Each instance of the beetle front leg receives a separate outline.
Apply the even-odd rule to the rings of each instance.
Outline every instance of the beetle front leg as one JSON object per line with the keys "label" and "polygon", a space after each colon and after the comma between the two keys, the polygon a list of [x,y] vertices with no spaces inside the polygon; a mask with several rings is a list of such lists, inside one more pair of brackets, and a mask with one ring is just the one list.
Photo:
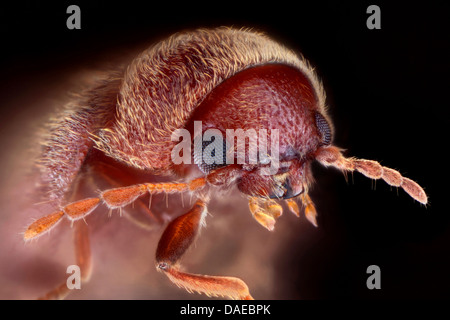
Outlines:
{"label": "beetle front leg", "polygon": [[203,225],[207,212],[205,201],[198,200],[194,205],[190,211],[172,221],[166,228],[158,244],[156,255],[156,266],[158,270],[164,272],[169,279],[179,287],[183,288],[190,292],[194,291],[205,294],[208,296],[218,296],[227,297],[233,299],[253,299],[250,294],[247,285],[240,279],[234,277],[212,276],[193,274],[180,271],[178,263],[179,260],[195,239],[200,229]]}

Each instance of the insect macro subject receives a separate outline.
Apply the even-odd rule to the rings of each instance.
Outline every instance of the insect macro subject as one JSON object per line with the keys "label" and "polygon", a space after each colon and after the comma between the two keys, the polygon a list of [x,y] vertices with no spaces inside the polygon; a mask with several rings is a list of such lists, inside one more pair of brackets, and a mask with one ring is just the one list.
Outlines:
{"label": "insect macro subject", "polygon": [[[47,196],[58,209],[30,224],[24,234],[26,242],[45,234],[64,218],[73,221],[77,262],[81,269],[83,280],[89,280],[91,269],[89,227],[83,220],[100,208],[120,211],[140,225],[133,213],[142,212],[144,217],[156,225],[166,225],[156,249],[156,268],[179,287],[191,292],[234,299],[253,299],[249,289],[243,280],[234,277],[193,274],[182,269],[180,263],[182,256],[194,241],[204,223],[208,210],[208,203],[219,190],[235,187],[248,199],[250,213],[260,225],[271,231],[285,208],[299,217],[301,203],[306,218],[317,227],[315,206],[308,193],[313,181],[311,165],[314,160],[327,167],[333,167],[343,172],[358,172],[371,179],[381,179],[392,186],[399,187],[420,203],[427,204],[427,195],[417,183],[374,161],[343,156],[342,150],[333,144],[333,124],[328,114],[324,89],[313,69],[304,58],[263,34],[245,29],[217,28],[177,33],[144,51],[122,70],[112,71],[106,78],[91,85],[69,103],[62,117],[53,119],[43,146],[42,158],[38,162],[43,184],[47,189]],[[181,128],[192,134],[189,143],[195,146],[196,126],[200,122],[200,135],[211,129],[227,137],[227,141],[216,139],[219,145],[211,155],[222,154],[219,158],[227,158],[226,163],[208,162],[189,153],[190,163],[174,163],[172,154],[180,139],[173,139],[173,133]],[[276,138],[276,150],[268,141],[266,153],[250,161],[251,138],[244,140],[244,156],[238,161],[238,144],[229,148],[228,129],[263,133]],[[192,203],[186,206],[183,214],[165,219],[147,203],[154,197],[169,194],[185,194],[192,198]],[[49,292],[44,298],[63,298],[70,292],[64,284]],[[278,163],[275,172],[266,173],[275,157]],[[209,144],[202,142],[201,151],[207,150]]]}

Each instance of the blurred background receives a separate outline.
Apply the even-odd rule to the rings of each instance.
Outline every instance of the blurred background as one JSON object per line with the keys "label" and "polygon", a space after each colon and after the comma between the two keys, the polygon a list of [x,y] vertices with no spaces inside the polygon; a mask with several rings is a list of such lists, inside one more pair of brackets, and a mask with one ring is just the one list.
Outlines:
{"label": "blurred background", "polygon": [[[0,82],[0,299],[33,299],[66,280],[66,266],[75,263],[70,225],[64,221],[53,231],[34,242],[24,244],[20,234],[33,219],[49,213],[45,206],[34,205],[32,165],[37,153],[37,133],[67,93],[76,86],[78,74],[101,67],[111,66],[175,32],[187,29],[222,26],[249,27],[262,31],[305,56],[315,67],[325,86],[330,113],[335,125],[335,144],[347,150],[345,155],[376,160],[418,182],[429,195],[430,204],[426,207],[414,201],[404,192],[379,181],[375,183],[356,173],[347,180],[336,170],[314,166],[315,186],[311,194],[319,213],[317,230],[304,217],[298,218],[286,212],[278,221],[274,232],[270,233],[255,222],[248,211],[246,200],[234,191],[216,198],[209,208],[207,227],[182,261],[188,271],[199,273],[237,276],[246,281],[255,299],[383,299],[450,298],[450,214],[445,204],[449,175],[446,161],[450,122],[448,95],[450,65],[448,20],[450,8],[444,1],[429,1],[417,5],[407,2],[393,4],[387,1],[339,1],[255,3],[243,6],[238,2],[185,3],[181,4],[127,1],[122,3],[77,1],[81,11],[81,30],[68,30],[66,9],[73,2],[59,1],[54,3],[25,1],[18,4],[4,4],[0,9]],[[91,238],[94,263],[92,279],[68,299],[201,299],[205,297],[178,289],[154,269],[154,253],[162,229],[151,232],[139,229],[117,214],[109,218],[103,213]],[[381,8],[381,30],[368,30],[366,9],[373,3]],[[381,268],[381,290],[367,290],[367,267],[376,264]]]}

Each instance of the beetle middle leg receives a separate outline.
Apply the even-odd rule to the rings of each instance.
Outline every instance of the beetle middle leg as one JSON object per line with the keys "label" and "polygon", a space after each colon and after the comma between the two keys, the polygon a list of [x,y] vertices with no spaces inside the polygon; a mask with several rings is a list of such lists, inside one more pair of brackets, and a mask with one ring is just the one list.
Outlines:
{"label": "beetle middle leg", "polygon": [[164,272],[169,279],[179,287],[186,289],[189,293],[195,291],[199,293],[203,293],[209,296],[220,296],[235,299],[253,299],[250,294],[247,286],[241,279],[233,277],[215,276],[211,276],[182,272],[178,264],[179,260],[195,239],[200,229],[204,224],[204,220],[207,213],[206,204],[203,200],[198,200],[194,205],[190,211],[172,221],[166,228],[159,241],[156,253],[156,266],[158,270]]}

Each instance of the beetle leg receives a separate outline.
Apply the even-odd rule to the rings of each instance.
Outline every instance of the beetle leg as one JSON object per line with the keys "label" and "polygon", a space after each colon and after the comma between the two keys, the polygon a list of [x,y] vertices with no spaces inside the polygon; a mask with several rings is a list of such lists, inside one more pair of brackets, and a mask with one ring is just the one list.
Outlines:
{"label": "beetle leg", "polygon": [[89,281],[92,271],[92,263],[90,246],[89,233],[89,227],[84,221],[80,221],[76,223],[74,234],[75,249],[77,264],[80,268],[81,272],[81,280],[85,282]]}
{"label": "beetle leg", "polygon": [[41,235],[48,231],[52,228],[59,222],[60,222],[63,216],[64,216],[64,212],[62,211],[58,211],[56,212],[51,214],[43,217],[33,222],[27,229],[24,234],[24,240],[27,240],[26,241]]}
{"label": "beetle leg", "polygon": [[[310,222],[316,227],[318,226],[316,216],[317,218],[317,212],[313,202],[312,201],[307,192],[308,191],[305,191],[297,197],[301,198],[300,199],[304,207],[304,211],[305,215],[309,222]],[[292,199],[286,199],[285,202],[287,203],[289,210],[293,213],[298,217],[300,216],[300,210],[296,201],[296,200]]]}
{"label": "beetle leg", "polygon": [[206,183],[205,178],[199,178],[187,183],[151,183],[135,185],[127,187],[111,189],[102,192],[99,198],[90,198],[77,201],[64,206],[61,210],[41,218],[32,223],[27,229],[24,234],[24,238],[26,241],[37,237],[47,232],[59,222],[64,215],[73,221],[85,218],[88,215],[99,205],[101,200],[111,209],[116,209],[121,208],[133,202],[139,197],[147,192],[154,193],[164,192],[168,193],[190,191],[202,188]]}
{"label": "beetle leg", "polygon": [[305,208],[305,215],[308,220],[309,221],[316,227],[318,226],[316,218],[317,216],[317,212],[313,202],[312,201],[307,192],[303,192],[300,196],[301,201]]}
{"label": "beetle leg", "polygon": [[382,179],[391,186],[401,187],[414,199],[423,204],[427,204],[428,200],[425,191],[415,182],[403,176],[397,171],[387,167],[381,166],[378,162],[371,160],[351,158],[347,158],[342,155],[341,150],[334,146],[330,146],[328,147],[323,147],[318,149],[315,156],[320,163],[326,166],[333,166],[343,171],[355,171],[355,170],[372,179]]}
{"label": "beetle leg", "polygon": [[195,291],[199,293],[203,293],[209,296],[219,296],[228,297],[234,299],[252,299],[247,286],[242,280],[234,277],[211,276],[187,273],[181,271],[177,262],[193,242],[204,222],[207,212],[205,201],[198,200],[189,212],[177,218],[170,223],[165,230],[158,244],[156,255],[156,266],[158,270],[164,272],[169,279],[179,287],[186,289],[189,293]]}
{"label": "beetle leg", "polygon": [[275,224],[277,218],[282,215],[282,208],[275,200],[269,199],[265,199],[254,197],[249,197],[249,208],[253,216],[259,223],[270,231],[273,231]]}
{"label": "beetle leg", "polygon": [[[74,228],[74,244],[75,250],[76,262],[80,269],[81,279],[80,279],[82,283],[88,282],[90,278],[92,267],[92,263],[90,246],[89,235],[89,230],[87,224],[83,221],[76,221]],[[71,293],[71,289],[68,288],[66,280],[60,285],[43,296],[38,299],[43,300],[59,300],[64,299],[67,295]]]}
{"label": "beetle leg", "polygon": [[300,210],[297,203],[294,199],[290,198],[292,199],[286,199],[285,202],[287,203],[289,210],[289,211],[296,215],[298,218],[300,215]]}
{"label": "beetle leg", "polygon": [[150,183],[135,185],[127,187],[117,188],[107,190],[101,193],[101,198],[107,205],[111,209],[121,208],[135,201],[139,197],[148,191],[151,194],[164,192],[167,193],[174,193],[192,191],[199,189],[205,186],[206,182],[205,178],[199,178],[187,183]]}
{"label": "beetle leg", "polygon": [[[122,169],[114,167],[115,166],[99,161],[101,162],[96,162],[90,165],[88,174],[86,175],[90,178],[90,183],[98,188],[105,190],[131,184],[128,182],[131,181]],[[146,230],[154,230],[157,224],[158,228],[163,223],[163,219],[159,215],[155,215],[148,204],[148,202],[141,198],[137,198],[133,203],[133,208],[129,210],[123,210],[125,214],[124,215],[130,222]]]}
{"label": "beetle leg", "polygon": [[52,228],[66,215],[70,220],[75,221],[83,218],[90,214],[100,203],[100,198],[90,198],[70,203],[64,207],[61,210],[48,215],[41,218],[32,223],[27,229],[24,234],[24,239],[27,241],[37,237],[47,232]]}
{"label": "beetle leg", "polygon": [[118,209],[123,207],[134,202],[137,198],[143,195],[147,192],[147,187],[143,184],[135,185],[127,187],[122,187],[111,189],[104,191],[100,194],[100,198],[107,204],[108,208],[113,209]]}

